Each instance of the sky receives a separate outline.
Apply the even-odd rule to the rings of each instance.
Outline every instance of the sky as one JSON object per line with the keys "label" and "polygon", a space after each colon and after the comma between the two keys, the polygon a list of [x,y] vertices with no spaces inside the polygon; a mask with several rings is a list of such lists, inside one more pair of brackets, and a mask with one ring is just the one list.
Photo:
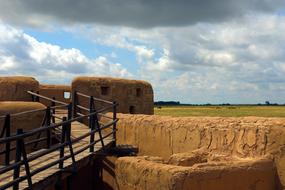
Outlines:
{"label": "sky", "polygon": [[145,80],[151,83],[153,87],[155,100],[174,101],[197,104],[210,103],[263,103],[267,101],[274,103],[285,103],[285,0],[277,0],[182,0],[67,0],[0,0],[0,75],[26,75],[33,76],[42,83],[55,84],[70,84],[73,78],[77,76],[107,76],[134,79]]}

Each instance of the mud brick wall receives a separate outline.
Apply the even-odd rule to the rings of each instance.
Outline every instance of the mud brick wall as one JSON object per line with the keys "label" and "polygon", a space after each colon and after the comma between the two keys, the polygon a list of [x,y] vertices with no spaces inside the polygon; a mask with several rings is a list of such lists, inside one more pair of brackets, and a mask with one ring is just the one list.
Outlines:
{"label": "mud brick wall", "polygon": [[241,158],[257,158],[265,156],[270,157],[274,160],[277,168],[278,174],[283,186],[285,186],[285,119],[277,118],[246,117],[242,118],[199,117],[179,117],[179,118],[164,116],[158,116],[136,115],[120,114],[119,117],[117,137],[118,144],[130,144],[138,147],[140,155],[160,156],[166,160],[173,154],[187,152],[203,148],[212,153],[234,156]]}
{"label": "mud brick wall", "polygon": [[[71,101],[71,87],[67,85],[54,85],[40,84],[39,91],[40,94],[50,98],[54,98],[53,97],[57,100],[62,101],[60,102],[70,103]],[[43,99],[40,99],[40,102],[47,106],[51,106],[51,102]],[[64,96],[65,92],[66,94],[70,93],[70,94],[69,98],[65,97]]]}
{"label": "mud brick wall", "polygon": [[[23,132],[27,131],[40,127],[45,113],[44,111],[43,111],[31,113],[15,116],[11,116],[11,134],[15,134],[18,128],[21,128],[25,131]],[[46,107],[45,106],[39,103],[35,102],[30,102],[12,101],[10,102],[6,101],[4,102],[0,102],[0,131],[2,131],[4,124],[5,118],[1,117],[7,114],[11,114],[18,113],[31,110],[39,109],[43,109]],[[12,151],[10,155],[10,160],[14,159],[15,155],[15,151]],[[0,164],[4,164],[4,155],[0,155]],[[36,136],[31,136],[33,137],[25,138],[25,142],[28,141],[32,140],[36,138]],[[4,144],[0,144],[0,151],[4,150]],[[28,146],[26,151],[30,152],[32,146]],[[15,146],[15,143],[12,143],[11,147]],[[46,136],[43,133],[41,137],[42,137]],[[40,148],[40,143],[39,146]]]}
{"label": "mud brick wall", "polygon": [[[153,91],[152,86],[148,83],[144,81],[132,80],[114,78],[98,77],[78,77],[73,80],[72,85],[72,91],[81,92],[85,94],[94,96],[94,97],[110,101],[115,101],[119,104],[118,108],[118,112],[124,113],[143,114],[153,114]],[[88,99],[78,96],[79,103],[84,106],[88,106]],[[99,102],[94,102],[96,103],[95,107],[98,109],[106,105]]]}
{"label": "mud brick wall", "polygon": [[164,164],[142,159],[138,157],[122,157],[117,160],[116,165],[116,177],[119,188],[117,189],[131,190],[135,189],[144,190],[154,189],[167,190],[243,190],[249,190],[253,189],[258,190],[276,190],[275,171],[272,161],[268,160],[255,160],[242,162],[215,164],[202,164],[191,167],[176,166]]}
{"label": "mud brick wall", "polygon": [[31,77],[22,77],[18,76],[20,77],[0,77],[0,101],[32,101],[32,97],[31,95],[26,92],[28,91],[33,91],[35,92],[39,90],[39,82],[33,78]]}

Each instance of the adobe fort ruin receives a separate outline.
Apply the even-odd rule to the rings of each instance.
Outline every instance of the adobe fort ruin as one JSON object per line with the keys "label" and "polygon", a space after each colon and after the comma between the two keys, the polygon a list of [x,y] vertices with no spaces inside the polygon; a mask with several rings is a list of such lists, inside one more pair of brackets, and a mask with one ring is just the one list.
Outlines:
{"label": "adobe fort ruin", "polygon": [[[40,99],[38,103],[33,103],[30,95],[25,93],[28,89],[65,102],[69,102],[73,99],[72,95],[75,91],[80,92],[110,101],[115,101],[119,102],[118,115],[119,121],[117,127],[117,145],[125,144],[134,146],[138,148],[138,155],[125,157],[115,156],[98,159],[96,164],[84,169],[74,180],[74,190],[77,184],[86,184],[100,181],[96,187],[104,189],[130,190],[134,189],[141,190],[158,189],[167,190],[184,190],[188,189],[195,190],[253,190],[277,190],[285,189],[285,119],[279,118],[246,117],[242,118],[202,117],[177,117],[157,116],[153,115],[153,93],[151,85],[146,82],[121,79],[93,77],[81,77],[74,79],[71,86],[41,85],[33,78],[23,77],[1,77],[0,82],[0,114],[15,113],[25,110],[41,108],[48,104]],[[37,126],[41,116],[31,116],[23,120],[14,121],[14,130],[20,126],[28,130]],[[81,179],[85,176],[90,177],[88,172],[94,173],[94,169],[101,177],[95,176],[90,181],[76,182],[76,179]],[[88,101],[78,98],[82,105],[88,105]],[[70,91],[71,98],[67,95]],[[103,118],[100,122],[105,122]]]}
{"label": "adobe fort ruin", "polygon": [[[122,79],[106,77],[79,77],[74,79],[71,85],[41,84],[35,79],[31,77],[26,77],[18,76],[16,77],[0,77],[0,101],[32,101],[32,96],[26,92],[28,91],[32,91],[51,98],[67,103],[71,103],[72,92],[76,91],[90,95],[110,101],[116,101],[119,105],[118,112],[122,113],[139,114],[153,114],[153,90],[151,85],[145,81]],[[47,101],[43,99],[38,100],[46,106],[50,106]],[[83,105],[87,104],[83,99],[78,101],[82,101]],[[100,104],[96,106],[100,107]]]}
{"label": "adobe fort ruin", "polygon": [[[153,114],[153,93],[152,86],[148,83],[144,81],[132,80],[112,78],[102,77],[77,77],[72,82],[72,91],[76,91],[91,95],[97,98],[105,99],[109,101],[116,101],[119,105],[118,112],[122,113],[139,114]],[[84,105],[88,104],[88,102],[81,103]],[[84,101],[83,99],[78,101]]]}

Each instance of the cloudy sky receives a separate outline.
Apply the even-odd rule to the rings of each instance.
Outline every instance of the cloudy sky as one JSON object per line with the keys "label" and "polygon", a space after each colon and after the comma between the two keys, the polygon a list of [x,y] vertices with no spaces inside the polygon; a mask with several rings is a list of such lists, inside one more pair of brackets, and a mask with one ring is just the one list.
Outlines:
{"label": "cloudy sky", "polygon": [[188,103],[257,103],[267,101],[285,103],[285,0],[279,0],[174,0],[59,0],[0,0],[0,75],[30,75],[36,77],[41,83],[51,83],[70,84],[72,78],[79,75],[94,76],[108,76],[147,80],[153,85],[156,100],[173,100]]}

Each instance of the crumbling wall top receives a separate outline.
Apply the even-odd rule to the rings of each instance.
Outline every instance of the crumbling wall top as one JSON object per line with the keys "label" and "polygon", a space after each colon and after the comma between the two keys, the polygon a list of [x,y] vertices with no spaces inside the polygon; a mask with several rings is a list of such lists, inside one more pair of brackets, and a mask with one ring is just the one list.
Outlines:
{"label": "crumbling wall top", "polygon": [[76,83],[77,81],[84,82],[91,82],[89,81],[100,83],[110,83],[117,84],[115,83],[126,84],[141,84],[146,86],[151,87],[151,84],[145,81],[141,80],[133,80],[120,78],[104,77],[77,77],[73,79],[72,84]]}

